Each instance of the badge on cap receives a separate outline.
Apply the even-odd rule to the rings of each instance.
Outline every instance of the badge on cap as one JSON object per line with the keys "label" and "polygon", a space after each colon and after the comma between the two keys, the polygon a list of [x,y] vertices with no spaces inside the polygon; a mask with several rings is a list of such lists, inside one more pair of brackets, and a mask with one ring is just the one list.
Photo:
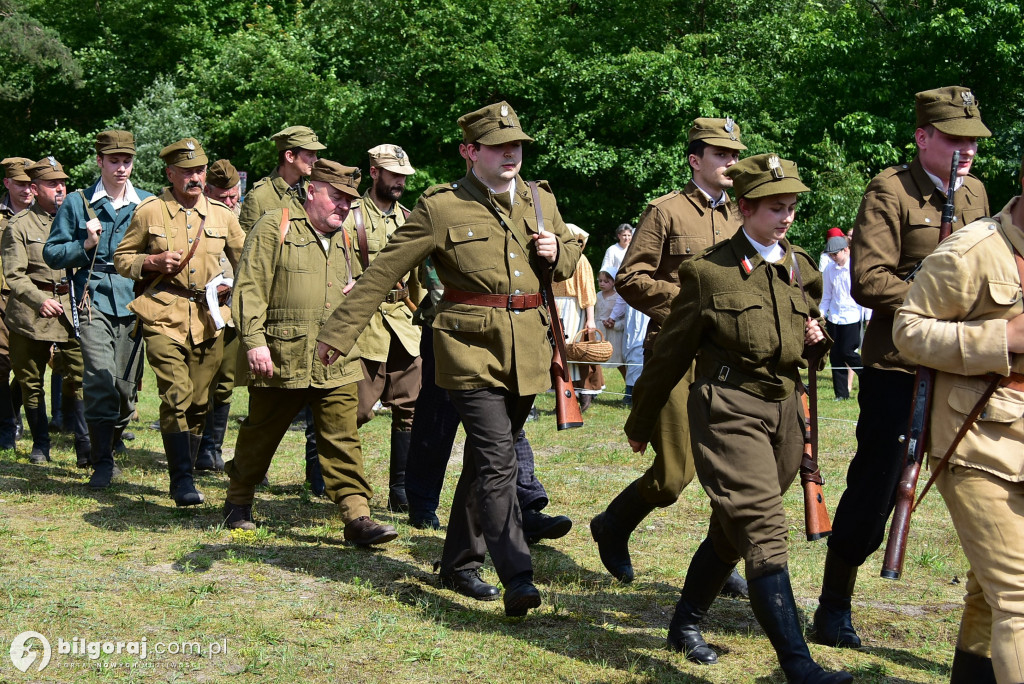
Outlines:
{"label": "badge on cap", "polygon": [[509,110],[507,106],[508,105],[502,105],[500,111],[500,116],[505,117],[509,116]]}
{"label": "badge on cap", "polygon": [[48,156],[47,161],[51,167],[55,170],[57,169],[57,164],[58,166],[56,159],[52,156]]}
{"label": "badge on cap", "polygon": [[185,144],[186,148],[191,151],[195,151],[195,146],[193,142],[191,140],[187,140]]}
{"label": "badge on cap", "polygon": [[971,91],[967,90],[961,92],[963,103],[965,107],[975,106],[977,103]]}
{"label": "badge on cap", "polygon": [[403,149],[399,146],[395,146],[394,151],[394,155],[398,162],[400,166],[405,166],[407,162],[406,160],[406,156]]}
{"label": "badge on cap", "polygon": [[785,178],[785,174],[778,156],[772,154],[767,161],[769,169],[773,177],[777,180]]}
{"label": "badge on cap", "polygon": [[737,139],[734,133],[735,126],[733,121],[730,117],[726,117],[724,127],[725,131],[730,134],[730,140],[736,141]]}

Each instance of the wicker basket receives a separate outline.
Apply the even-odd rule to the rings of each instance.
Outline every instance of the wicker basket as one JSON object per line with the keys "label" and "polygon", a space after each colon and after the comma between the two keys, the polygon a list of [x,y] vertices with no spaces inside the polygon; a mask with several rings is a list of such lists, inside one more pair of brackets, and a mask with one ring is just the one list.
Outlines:
{"label": "wicker basket", "polygon": [[[611,357],[613,352],[612,344],[604,339],[603,334],[597,328],[587,328],[576,333],[572,342],[566,345],[566,353],[570,361],[582,363],[591,363],[595,364],[607,362]],[[586,339],[596,332],[596,340]]]}

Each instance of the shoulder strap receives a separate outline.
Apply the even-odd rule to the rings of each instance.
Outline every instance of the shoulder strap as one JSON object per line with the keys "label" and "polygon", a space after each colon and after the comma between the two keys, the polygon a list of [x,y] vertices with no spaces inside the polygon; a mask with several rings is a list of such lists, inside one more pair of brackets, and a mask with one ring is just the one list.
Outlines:
{"label": "shoulder strap", "polygon": [[86,198],[84,190],[80,189],[76,192],[81,198],[83,202],[87,215],[89,219],[98,219],[97,215],[91,206],[90,202]]}
{"label": "shoulder strap", "polygon": [[360,254],[360,261],[365,272],[369,265],[368,252],[368,247],[367,238],[361,205],[351,207],[355,223]]}
{"label": "shoulder strap", "polygon": [[287,206],[282,209],[282,218],[279,226],[280,236],[280,240],[279,245],[283,245],[290,226],[289,210]]}

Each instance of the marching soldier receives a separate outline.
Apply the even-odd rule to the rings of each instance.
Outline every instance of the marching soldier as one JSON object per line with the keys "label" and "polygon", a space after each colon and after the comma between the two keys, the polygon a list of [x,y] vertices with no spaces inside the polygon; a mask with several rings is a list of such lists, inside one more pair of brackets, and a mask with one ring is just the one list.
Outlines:
{"label": "marching soldier", "polygon": [[144,292],[127,306],[140,319],[149,362],[155,374],[161,399],[160,424],[170,477],[170,494],[178,507],[201,504],[204,496],[195,489],[192,463],[198,451],[209,402],[209,389],[222,357],[222,329],[231,312],[217,298],[218,285],[224,276],[220,263],[222,253],[236,267],[244,239],[235,214],[223,204],[206,198],[203,193],[208,158],[197,140],[185,138],[160,150],[170,185],[157,197],[147,198],[137,207],[128,231],[115,251],[114,262],[118,273],[138,282]]}
{"label": "marching soldier", "polygon": [[394,527],[370,519],[371,488],[365,476],[357,425],[357,383],[362,375],[357,348],[342,362],[327,367],[315,359],[315,340],[321,326],[343,300],[345,287],[352,282],[352,251],[342,224],[353,200],[358,197],[359,169],[320,159],[314,165],[302,210],[284,208],[267,212],[250,230],[240,266],[234,308],[236,323],[249,366],[249,412],[240,429],[233,459],[225,465],[231,479],[224,507],[225,524],[230,528],[253,529],[252,508],[255,492],[296,412],[308,405],[312,410],[327,494],[337,504],[344,524],[344,539],[358,545],[382,544],[397,537]]}
{"label": "marching soldier", "polygon": [[[0,264],[0,449],[14,449],[21,430],[21,409],[22,401],[20,385],[16,382],[11,386],[10,380],[12,369],[9,352],[9,331],[3,319],[10,291],[3,279],[2,264]],[[32,160],[21,157],[4,158],[0,163],[4,171],[3,183],[7,191],[0,200],[0,237],[13,216],[31,206],[34,200],[31,190],[31,180],[24,171],[25,167],[34,164]]]}

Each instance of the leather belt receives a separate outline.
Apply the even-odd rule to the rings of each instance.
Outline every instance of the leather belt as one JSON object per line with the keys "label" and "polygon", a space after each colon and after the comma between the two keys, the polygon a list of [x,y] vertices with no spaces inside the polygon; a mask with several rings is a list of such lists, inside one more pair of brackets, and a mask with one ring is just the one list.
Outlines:
{"label": "leather belt", "polygon": [[[165,283],[161,282],[154,286],[155,290],[166,292],[173,295],[186,298],[200,306],[208,306],[205,290],[193,290],[171,283]],[[225,305],[232,288],[225,285],[222,285],[217,288],[218,301],[221,306]]]}
{"label": "leather belt", "polygon": [[113,274],[118,274],[114,265],[110,263],[97,263],[93,265],[92,269],[94,273]]}
{"label": "leather belt", "polygon": [[385,298],[384,302],[391,304],[403,302],[406,298],[410,296],[408,287],[401,289],[394,289],[389,292]]}
{"label": "leather belt", "polygon": [[39,289],[45,292],[51,293],[58,296],[68,294],[69,290],[69,286],[67,282],[58,283],[33,280],[30,281]]}
{"label": "leather belt", "polygon": [[537,308],[544,305],[541,293],[515,294],[490,294],[466,292],[448,287],[444,290],[443,300],[455,303],[461,303],[479,306],[485,306],[510,310],[524,310]]}

